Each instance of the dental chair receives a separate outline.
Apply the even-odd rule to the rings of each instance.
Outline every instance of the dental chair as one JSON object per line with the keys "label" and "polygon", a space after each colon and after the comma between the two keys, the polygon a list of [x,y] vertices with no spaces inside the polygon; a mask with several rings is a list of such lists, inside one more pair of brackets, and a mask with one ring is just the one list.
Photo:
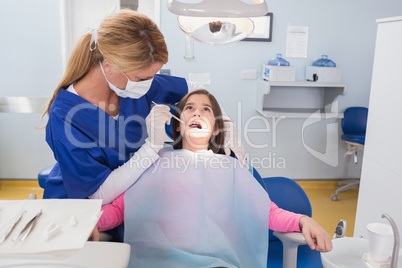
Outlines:
{"label": "dental chair", "polygon": [[[269,234],[269,247],[267,267],[272,268],[319,268],[323,267],[321,261],[320,252],[313,250],[309,248],[302,233],[292,233],[272,232],[270,229]],[[311,217],[312,213],[311,205],[309,200],[303,189],[293,180],[283,177],[270,177],[261,179],[263,186],[268,193],[271,200],[281,208],[292,212],[306,215]],[[253,174],[256,179],[259,180],[257,175]]]}
{"label": "dental chair", "polygon": [[41,170],[38,174],[38,182],[40,187],[44,189],[46,184],[47,179],[49,174],[53,168],[55,164],[51,164],[53,165],[50,165]]}
{"label": "dental chair", "polygon": [[[341,124],[343,134],[340,138],[346,143],[347,147],[347,151],[345,157],[349,155],[353,155],[354,164],[358,164],[357,157],[357,152],[364,149],[366,129],[368,109],[364,107],[350,107],[345,110],[344,115]],[[335,194],[330,197],[334,201],[338,200],[338,194],[343,191],[345,191],[354,188],[359,187],[360,179],[356,179],[352,180],[348,180],[345,182],[340,182]]]}

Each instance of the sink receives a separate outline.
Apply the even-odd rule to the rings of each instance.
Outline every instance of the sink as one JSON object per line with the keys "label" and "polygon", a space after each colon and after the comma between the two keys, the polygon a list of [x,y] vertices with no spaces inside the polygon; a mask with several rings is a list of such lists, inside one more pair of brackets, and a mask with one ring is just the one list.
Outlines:
{"label": "sink", "polygon": [[[343,237],[344,238],[332,239],[333,247],[332,251],[324,253],[321,253],[321,257],[322,263],[324,268],[367,268],[367,267],[362,260],[363,254],[369,252],[369,247],[368,240],[363,238]],[[398,263],[398,267],[401,267],[402,259],[401,255],[402,251],[401,249]]]}
{"label": "sink", "polygon": [[351,268],[349,267],[358,268],[367,268],[363,262],[362,259],[363,254],[369,251],[369,247],[368,240],[361,238],[345,237],[332,240],[333,246],[332,252],[321,253],[321,257],[322,263],[324,268]]}

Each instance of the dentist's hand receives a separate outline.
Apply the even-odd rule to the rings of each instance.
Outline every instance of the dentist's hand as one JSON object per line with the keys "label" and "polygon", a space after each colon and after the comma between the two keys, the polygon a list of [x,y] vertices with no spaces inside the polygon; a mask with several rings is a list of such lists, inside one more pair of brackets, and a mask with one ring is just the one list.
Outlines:
{"label": "dentist's hand", "polygon": [[172,116],[170,112],[170,108],[165,105],[155,105],[151,110],[149,114],[146,118],[146,122],[148,137],[146,141],[157,154],[161,148],[162,149],[164,144],[165,138],[165,124],[170,124],[171,118]]}
{"label": "dentist's hand", "polygon": [[224,124],[224,147],[225,153],[226,155],[230,155],[230,151],[233,151],[239,161],[247,168],[249,168],[249,167],[246,160],[246,155],[245,151],[237,134],[236,128],[233,122],[229,121],[225,121]]}

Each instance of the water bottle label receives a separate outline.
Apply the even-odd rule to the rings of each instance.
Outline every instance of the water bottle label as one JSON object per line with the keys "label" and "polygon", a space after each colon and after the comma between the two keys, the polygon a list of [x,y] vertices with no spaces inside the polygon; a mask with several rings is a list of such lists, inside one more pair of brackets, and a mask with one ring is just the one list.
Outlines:
{"label": "water bottle label", "polygon": [[264,71],[264,75],[265,77],[269,77],[270,75],[270,69],[269,68],[265,68]]}

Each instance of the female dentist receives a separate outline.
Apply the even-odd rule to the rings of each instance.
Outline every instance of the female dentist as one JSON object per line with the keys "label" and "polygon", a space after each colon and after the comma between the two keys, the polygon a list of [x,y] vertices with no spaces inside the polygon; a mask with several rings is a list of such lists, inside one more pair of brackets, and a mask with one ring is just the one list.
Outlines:
{"label": "female dentist", "polygon": [[[151,110],[152,101],[159,104],[175,104],[191,89],[191,84],[182,78],[160,75],[156,74],[168,60],[167,47],[163,36],[153,21],[142,14],[129,10],[120,10],[103,21],[98,29],[85,34],[78,42],[71,55],[64,76],[53,94],[44,115],[48,114],[49,118],[46,127],[46,140],[53,152],[57,162],[50,173],[45,186],[44,198],[90,198],[103,199],[103,204],[108,204],[132,185],[139,176],[159,157],[157,153],[163,147],[165,122],[170,122],[171,115],[167,106],[158,104]],[[242,162],[245,154],[234,131],[233,123],[229,122],[225,125],[226,153],[233,151]]]}

